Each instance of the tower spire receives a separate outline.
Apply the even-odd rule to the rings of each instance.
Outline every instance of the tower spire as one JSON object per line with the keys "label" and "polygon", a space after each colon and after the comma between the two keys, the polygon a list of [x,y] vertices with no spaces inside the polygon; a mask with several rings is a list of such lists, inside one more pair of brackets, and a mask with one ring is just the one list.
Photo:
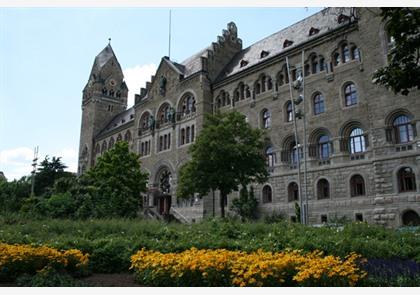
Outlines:
{"label": "tower spire", "polygon": [[109,44],[107,45],[111,45],[111,38],[108,38]]}

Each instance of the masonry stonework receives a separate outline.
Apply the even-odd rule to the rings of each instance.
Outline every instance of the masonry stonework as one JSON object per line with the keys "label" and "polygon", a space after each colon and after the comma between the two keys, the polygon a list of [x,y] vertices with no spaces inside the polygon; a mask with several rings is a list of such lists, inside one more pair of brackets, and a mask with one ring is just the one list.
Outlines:
{"label": "masonry stonework", "polygon": [[[194,222],[220,213],[218,191],[198,199],[197,195],[188,200],[178,200],[175,195],[179,169],[189,159],[188,148],[199,134],[206,113],[237,111],[243,113],[251,126],[266,130],[270,176],[266,184],[252,184],[259,203],[258,212],[261,216],[279,214],[289,219],[295,219],[295,202],[301,198],[293,193],[293,183],[304,186],[304,176],[299,182],[296,155],[301,148],[307,157],[306,189],[308,198],[309,224],[315,224],[343,217],[394,227],[418,222],[420,211],[420,138],[415,131],[420,129],[420,99],[418,91],[412,91],[408,96],[396,95],[372,82],[373,71],[387,64],[386,55],[390,45],[385,26],[378,15],[380,9],[327,8],[244,49],[235,24],[230,22],[216,42],[181,63],[163,57],[156,73],[135,98],[135,105],[127,110],[127,90],[119,64],[110,44],[96,57],[88,83],[83,91],[82,118],[79,157],[79,174],[94,165],[95,161],[118,140],[128,140],[132,151],[139,154],[143,170],[149,173],[149,190],[143,197],[148,213],[155,216],[170,214],[184,222]],[[304,76],[304,101],[296,107],[305,111],[303,119],[297,119],[298,145],[294,137],[294,126],[289,107],[292,95],[295,100],[299,93],[293,86],[300,76]],[[263,189],[268,184],[273,198],[264,203]],[[228,208],[232,198],[239,196],[236,191],[228,199]],[[306,125],[306,138],[304,138],[304,120]],[[290,63],[287,71],[286,57]]]}

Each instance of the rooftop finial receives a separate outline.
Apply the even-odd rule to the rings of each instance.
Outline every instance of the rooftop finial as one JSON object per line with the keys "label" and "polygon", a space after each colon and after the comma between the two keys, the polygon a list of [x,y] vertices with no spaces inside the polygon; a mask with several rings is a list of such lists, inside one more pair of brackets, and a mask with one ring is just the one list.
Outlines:
{"label": "rooftop finial", "polygon": [[109,40],[109,46],[111,43],[111,38],[107,39]]}

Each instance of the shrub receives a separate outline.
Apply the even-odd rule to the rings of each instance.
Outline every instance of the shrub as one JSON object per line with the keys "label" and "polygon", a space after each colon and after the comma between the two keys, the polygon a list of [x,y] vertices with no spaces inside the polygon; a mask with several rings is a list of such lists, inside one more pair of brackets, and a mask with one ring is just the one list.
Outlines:
{"label": "shrub", "polygon": [[64,251],[60,251],[55,249],[44,246],[38,247],[33,247],[29,245],[12,245],[0,243],[0,281],[9,281],[13,280],[18,276],[24,274],[28,274],[32,275],[46,268],[53,268],[57,270],[67,271],[75,275],[82,275],[86,274],[88,262],[88,255],[83,254],[78,250],[73,249]]}
{"label": "shrub", "polygon": [[149,286],[353,286],[367,274],[357,267],[356,262],[361,256],[352,254],[343,259],[332,256],[324,256],[322,252],[316,251],[305,255],[298,251],[290,251],[275,253],[259,250],[249,253],[238,251],[231,251],[223,249],[211,250],[199,250],[193,248],[180,253],[170,253],[164,254],[159,252],[142,249],[131,257],[132,267],[136,273],[136,277],[139,283]]}
{"label": "shrub", "polygon": [[131,246],[131,243],[125,239],[121,238],[100,239],[94,243],[92,252],[90,258],[90,266],[92,271],[102,273],[114,273],[127,272],[130,266],[130,256],[134,250]]}
{"label": "shrub", "polygon": [[66,273],[61,271],[57,271],[57,270],[51,267],[45,267],[34,275],[24,274],[20,276],[16,279],[16,285],[23,287],[85,287],[90,285],[77,280],[70,275]]}

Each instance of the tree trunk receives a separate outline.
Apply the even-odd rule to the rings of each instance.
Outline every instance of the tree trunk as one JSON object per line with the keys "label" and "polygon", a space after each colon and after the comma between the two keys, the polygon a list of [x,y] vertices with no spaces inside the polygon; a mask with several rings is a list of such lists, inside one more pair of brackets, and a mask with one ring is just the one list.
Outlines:
{"label": "tree trunk", "polygon": [[224,207],[226,195],[222,193],[220,195],[220,200],[221,216],[223,218],[225,218],[225,205]]}

